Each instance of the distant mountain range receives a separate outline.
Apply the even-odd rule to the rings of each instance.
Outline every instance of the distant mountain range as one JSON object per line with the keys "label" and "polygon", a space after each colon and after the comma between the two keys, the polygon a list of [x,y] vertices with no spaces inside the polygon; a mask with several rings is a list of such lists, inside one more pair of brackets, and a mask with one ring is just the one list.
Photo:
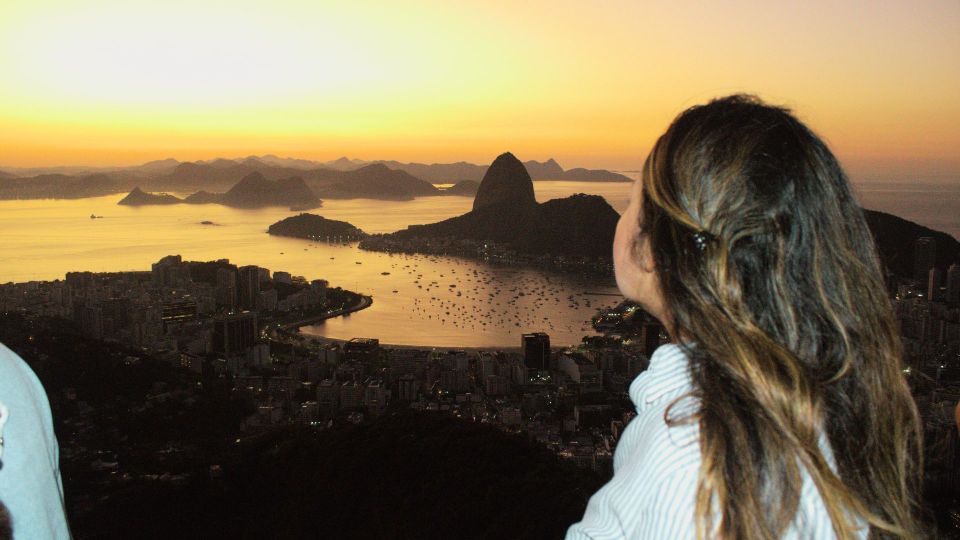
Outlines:
{"label": "distant mountain range", "polygon": [[[128,167],[66,167],[10,168],[0,171],[0,199],[27,198],[79,198],[127,191],[137,186],[154,191],[190,192],[200,190],[215,192],[224,191],[252,172],[259,172],[269,179],[300,177],[312,188],[331,188],[329,198],[337,198],[358,196],[393,199],[402,199],[434,193],[424,186],[415,184],[411,178],[431,183],[453,183],[464,180],[480,181],[486,172],[488,166],[461,162],[445,164],[405,163],[385,160],[363,161],[344,157],[325,162],[280,157],[270,154],[236,159],[219,158],[203,161],[183,162],[170,158]],[[591,170],[578,168],[565,171],[552,157],[545,162],[527,161],[525,165],[533,180],[562,180],[630,182],[631,178],[605,170]],[[350,186],[334,185],[353,182],[355,171],[363,171],[372,165],[379,166],[362,174],[367,183],[356,190],[361,195],[354,195]],[[403,187],[391,186],[391,179],[401,181]],[[408,176],[396,176],[392,171],[404,171]],[[371,171],[375,171],[377,178],[371,179]]]}
{"label": "distant mountain range", "polygon": [[0,200],[19,199],[74,199],[107,195],[125,191],[137,185],[136,178],[119,175],[115,173],[97,173],[81,176],[71,176],[63,174],[44,174],[28,178],[14,177],[0,177]]}
{"label": "distant mountain range", "polygon": [[369,198],[395,200],[408,200],[418,196],[441,195],[474,195],[469,183],[454,189],[441,189],[404,171],[392,169],[380,163],[368,165],[346,171],[330,169],[300,169],[276,166],[252,159],[241,162],[219,160],[209,163],[177,163],[169,168],[170,163],[153,163],[142,166],[161,173],[150,175],[119,172],[99,173],[82,176],[70,176],[62,174],[47,174],[31,177],[0,177],[0,200],[19,199],[56,198],[68,199],[100,196],[129,191],[136,187],[145,192],[156,191],[179,193],[192,192],[225,193],[243,179],[255,173],[270,181],[300,177],[316,195],[327,198]]}
{"label": "distant mountain range", "polygon": [[[341,170],[352,170],[368,163],[381,163],[392,169],[403,170],[419,178],[435,183],[447,183],[465,180],[481,181],[489,166],[462,162],[442,164],[404,163],[390,160],[386,161],[380,160],[369,162],[344,158],[324,163],[324,166]],[[622,182],[631,182],[632,179],[624,175],[606,170],[591,170],[580,168],[565,170],[551,157],[546,162],[528,161],[523,163],[533,180],[603,181]]]}
{"label": "distant mountain range", "polygon": [[333,184],[325,184],[315,181],[315,189],[322,198],[368,198],[405,200],[420,196],[440,195],[444,193],[430,183],[415,177],[404,171],[391,169],[382,164],[372,164],[350,171],[338,172],[348,178]]}

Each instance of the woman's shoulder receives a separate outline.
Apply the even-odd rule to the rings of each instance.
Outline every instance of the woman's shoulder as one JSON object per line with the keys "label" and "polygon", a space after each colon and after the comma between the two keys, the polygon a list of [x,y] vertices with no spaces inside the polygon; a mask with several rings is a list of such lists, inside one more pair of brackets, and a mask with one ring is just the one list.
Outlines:
{"label": "woman's shoulder", "polygon": [[640,477],[649,482],[656,482],[675,471],[696,471],[700,466],[699,426],[696,416],[700,403],[694,395],[689,373],[687,356],[679,345],[667,344],[657,349],[652,356],[649,368],[638,376],[631,384],[630,395],[638,413],[626,427],[615,452],[614,462],[615,470]]}
{"label": "woman's shoulder", "polygon": [[[638,413],[626,426],[614,452],[614,475],[607,484],[591,497],[582,521],[571,526],[567,534],[568,539],[611,537],[692,539],[695,535],[693,519],[700,461],[699,428],[697,421],[678,421],[686,414],[696,410],[696,403],[690,394],[691,388],[685,356],[676,346],[662,346],[652,355],[650,366],[632,382],[629,392]],[[670,422],[671,417],[679,422]]]}

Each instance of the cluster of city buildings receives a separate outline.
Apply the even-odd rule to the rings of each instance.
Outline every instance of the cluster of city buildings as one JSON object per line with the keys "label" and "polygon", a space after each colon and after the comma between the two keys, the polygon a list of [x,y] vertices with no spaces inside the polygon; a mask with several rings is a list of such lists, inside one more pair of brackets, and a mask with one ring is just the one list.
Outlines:
{"label": "cluster of city buildings", "polygon": [[523,433],[577,463],[610,474],[612,453],[621,432],[635,412],[627,394],[629,382],[649,364],[649,356],[665,338],[661,326],[651,321],[642,325],[637,337],[611,336],[591,338],[576,347],[551,347],[549,335],[541,332],[523,334],[518,348],[504,351],[398,347],[383,346],[375,338],[356,338],[343,342],[307,342],[305,354],[276,361],[274,375],[263,374],[235,376],[236,388],[248,391],[257,400],[259,413],[249,421],[249,427],[303,422],[324,426],[336,421],[360,422],[383,415],[389,407],[413,408],[499,426],[507,431]]}
{"label": "cluster of city buildings", "polygon": [[106,273],[70,272],[63,281],[0,284],[0,312],[18,312],[71,319],[87,337],[117,342],[166,361],[198,376],[212,375],[232,381],[233,390],[249,395],[256,411],[245,420],[242,428],[251,432],[298,423],[320,426],[339,421],[359,422],[382,415],[390,406],[430,411],[500,426],[506,430],[525,433],[582,465],[609,472],[612,452],[620,431],[634,413],[626,392],[630,381],[646,367],[649,356],[663,337],[660,326],[650,322],[639,338],[609,337],[588,338],[578,347],[551,347],[547,333],[524,334],[517,348],[505,351],[395,347],[383,346],[374,338],[356,338],[345,342],[308,340],[292,330],[303,317],[335,314],[341,300],[324,279],[307,282],[304,278],[253,266],[236,267],[227,261],[191,262],[170,255],[153,264],[150,271]]}
{"label": "cluster of city buildings", "polygon": [[73,320],[87,337],[116,342],[164,357],[198,371],[205,357],[213,353],[237,368],[241,365],[266,365],[270,363],[269,344],[260,338],[260,326],[267,320],[273,320],[289,314],[301,314],[319,310],[327,305],[328,281],[320,279],[308,282],[302,277],[255,266],[235,266],[225,259],[209,262],[189,262],[176,255],[165,257],[153,265],[151,270],[109,273],[69,272],[63,280],[0,284],[0,312],[21,312]]}
{"label": "cluster of city buildings", "polygon": [[956,422],[955,410],[960,400],[960,265],[954,263],[945,269],[937,266],[937,241],[931,237],[921,237],[914,242],[914,273],[911,279],[904,279],[895,284],[893,305],[904,350],[904,360],[909,381],[924,424],[927,466],[933,473],[927,476],[936,484],[934,488],[945,492],[960,493],[960,439]]}
{"label": "cluster of city buildings", "polygon": [[[383,346],[375,338],[356,338],[346,341],[307,339],[295,331],[297,323],[311,316],[332,316],[345,307],[340,289],[330,289],[326,280],[312,280],[253,266],[236,267],[225,260],[197,263],[169,255],[153,265],[150,272],[68,273],[65,280],[0,285],[0,311],[17,311],[73,319],[88,337],[115,341],[138,348],[192,372],[229,379],[235,391],[249,395],[257,410],[242,423],[250,432],[298,423],[319,426],[345,421],[358,423],[381,416],[392,406],[430,411],[489,424],[526,435],[581,465],[610,474],[613,448],[635,411],[627,392],[631,381],[648,365],[650,355],[666,338],[663,328],[649,317],[631,325],[630,334],[614,334],[623,319],[637,315],[629,304],[597,315],[593,325],[605,335],[587,337],[576,347],[551,347],[547,333],[525,333],[516,349],[494,351]],[[904,346],[905,371],[924,421],[931,466],[944,489],[960,490],[960,445],[953,411],[960,398],[960,265],[940,269],[936,264],[936,241],[921,237],[915,244],[915,275],[890,283],[893,305]]]}

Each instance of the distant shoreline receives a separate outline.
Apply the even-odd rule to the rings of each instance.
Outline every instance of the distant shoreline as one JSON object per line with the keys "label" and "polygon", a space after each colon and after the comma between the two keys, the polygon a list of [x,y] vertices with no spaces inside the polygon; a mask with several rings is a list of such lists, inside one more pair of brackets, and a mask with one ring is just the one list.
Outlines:
{"label": "distant shoreline", "polygon": [[[382,343],[378,345],[383,348],[396,349],[421,350],[459,350],[471,352],[494,352],[498,351],[507,352],[521,352],[521,346],[505,347],[490,346],[482,347],[452,346],[424,345],[410,345]],[[349,339],[334,338],[301,333],[298,334],[305,338],[322,343],[337,343],[342,344],[348,342]],[[355,336],[358,337],[370,337],[368,336]],[[566,347],[566,345],[556,345],[559,346]]]}
{"label": "distant shoreline", "polygon": [[312,316],[290,323],[283,324],[279,327],[285,331],[291,331],[295,330],[297,333],[302,335],[299,330],[304,326],[308,326],[327,319],[349,314],[370,307],[373,302],[372,296],[361,295],[360,301],[352,306],[339,310],[333,313]]}

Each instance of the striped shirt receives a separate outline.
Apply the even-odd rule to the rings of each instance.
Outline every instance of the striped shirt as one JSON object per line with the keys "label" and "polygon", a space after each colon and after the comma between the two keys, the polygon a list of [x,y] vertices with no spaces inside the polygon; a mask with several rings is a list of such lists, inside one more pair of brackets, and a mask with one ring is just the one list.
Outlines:
{"label": "striped shirt", "polygon": [[[651,357],[649,368],[634,379],[628,389],[638,414],[625,428],[614,452],[614,477],[591,497],[582,520],[570,526],[566,535],[567,540],[584,539],[678,539],[695,538],[694,509],[700,463],[699,428],[696,422],[667,426],[663,415],[670,404],[693,390],[687,357],[678,344],[666,344],[658,348]],[[817,489],[804,470],[798,515],[784,538],[795,539],[809,539],[836,538],[831,521]],[[670,418],[681,418],[695,411],[698,404],[695,398],[686,395],[670,409]],[[830,448],[825,437],[821,437],[821,447],[831,465],[835,466]],[[864,526],[860,536],[866,538],[868,529]]]}

